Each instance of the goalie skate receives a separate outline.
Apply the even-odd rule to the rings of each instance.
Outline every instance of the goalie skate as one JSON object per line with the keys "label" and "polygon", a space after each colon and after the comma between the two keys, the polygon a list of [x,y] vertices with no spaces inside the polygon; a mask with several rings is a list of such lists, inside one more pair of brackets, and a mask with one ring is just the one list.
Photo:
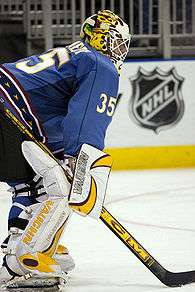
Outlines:
{"label": "goalie skate", "polygon": [[[7,268],[3,265],[0,269],[0,287],[9,290],[13,291],[22,292],[21,288],[24,288],[24,291],[31,291],[32,292],[32,288],[36,288],[35,292],[42,291],[40,292],[49,291],[57,291],[61,285],[64,285],[67,281],[68,278],[66,274],[73,269],[74,269],[75,265],[74,261],[66,247],[62,245],[59,245],[54,256],[54,258],[58,263],[61,267],[64,278],[64,279],[57,277],[38,277],[37,275],[31,274],[30,273],[22,276],[14,276],[10,274]],[[42,290],[37,290],[38,288]]]}

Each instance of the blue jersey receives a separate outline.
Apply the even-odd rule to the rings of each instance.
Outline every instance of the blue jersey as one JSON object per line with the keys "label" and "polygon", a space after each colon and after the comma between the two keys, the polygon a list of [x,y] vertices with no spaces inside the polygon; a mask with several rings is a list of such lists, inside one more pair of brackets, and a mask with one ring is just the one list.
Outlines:
{"label": "blue jersey", "polygon": [[48,147],[53,151],[64,149],[64,153],[70,155],[76,155],[83,143],[89,144],[101,150],[104,148],[104,141],[107,128],[112,118],[117,101],[118,85],[119,78],[118,73],[114,65],[109,58],[99,53],[88,45],[81,42],[77,42],[67,47],[55,48],[37,56],[32,56],[21,60],[17,62],[4,64],[4,67],[10,71],[20,83],[30,99],[31,104],[46,134]]}

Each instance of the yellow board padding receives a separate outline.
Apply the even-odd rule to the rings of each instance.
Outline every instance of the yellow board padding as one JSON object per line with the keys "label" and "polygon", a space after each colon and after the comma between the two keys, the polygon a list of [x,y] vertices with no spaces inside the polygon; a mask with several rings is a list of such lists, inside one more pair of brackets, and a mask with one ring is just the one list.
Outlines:
{"label": "yellow board padding", "polygon": [[167,168],[195,167],[195,145],[178,145],[176,146],[169,146],[147,147],[143,147],[121,148],[106,148],[105,152],[111,155],[113,159],[113,165],[112,170],[142,169]]}

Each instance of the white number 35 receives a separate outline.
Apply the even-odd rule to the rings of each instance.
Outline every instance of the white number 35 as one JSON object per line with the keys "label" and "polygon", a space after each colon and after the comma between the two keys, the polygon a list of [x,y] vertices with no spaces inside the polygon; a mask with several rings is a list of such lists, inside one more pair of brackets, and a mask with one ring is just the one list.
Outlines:
{"label": "white number 35", "polygon": [[117,100],[116,98],[111,96],[109,97],[104,93],[103,92],[100,96],[101,102],[101,106],[97,105],[96,110],[98,113],[102,113],[107,112],[105,113],[109,116],[112,116],[114,112],[116,106]]}

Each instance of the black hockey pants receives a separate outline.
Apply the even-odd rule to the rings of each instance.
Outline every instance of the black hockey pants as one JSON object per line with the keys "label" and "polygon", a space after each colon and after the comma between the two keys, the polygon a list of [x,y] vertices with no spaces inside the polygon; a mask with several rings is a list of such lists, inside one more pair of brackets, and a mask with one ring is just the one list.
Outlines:
{"label": "black hockey pants", "polygon": [[21,145],[22,141],[27,140],[26,138],[20,131],[16,126],[12,125],[10,121],[5,117],[0,110],[0,181],[11,183],[17,183],[28,181],[32,179],[35,175],[32,169],[23,156],[21,149]]}

